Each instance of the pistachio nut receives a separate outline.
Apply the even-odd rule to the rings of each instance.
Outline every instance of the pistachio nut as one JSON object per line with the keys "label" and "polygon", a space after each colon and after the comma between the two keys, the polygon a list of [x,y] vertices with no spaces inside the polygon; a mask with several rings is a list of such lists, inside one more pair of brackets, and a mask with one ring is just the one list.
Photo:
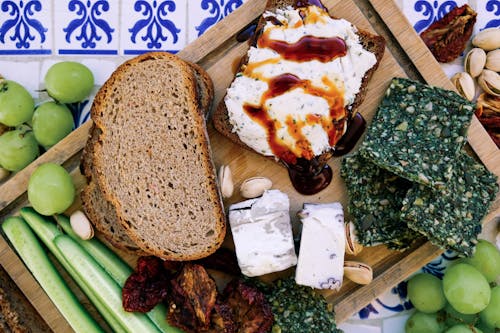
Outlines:
{"label": "pistachio nut", "polygon": [[486,61],[486,53],[483,49],[479,48],[472,48],[468,53],[465,58],[464,63],[464,68],[466,72],[470,74],[470,76],[474,78],[480,75],[481,71],[484,69]]}
{"label": "pistachio nut", "polygon": [[473,45],[482,49],[486,51],[494,50],[495,49],[500,48],[500,28],[489,28],[482,31],[475,35],[472,41]]}
{"label": "pistachio nut", "polygon": [[94,230],[90,222],[86,216],[82,211],[75,211],[70,217],[70,224],[73,230],[78,236],[84,240],[91,239],[94,235]]}
{"label": "pistachio nut", "polygon": [[496,49],[487,53],[485,67],[490,70],[497,72],[500,72],[500,49]]}
{"label": "pistachio nut", "polygon": [[10,172],[9,171],[5,169],[0,167],[0,182],[7,178],[10,174]]}
{"label": "pistachio nut", "polygon": [[362,285],[369,284],[373,279],[373,272],[371,267],[365,263],[353,261],[344,261],[344,276],[350,280],[358,284],[364,284]]}
{"label": "pistachio nut", "polygon": [[475,94],[475,84],[473,78],[468,73],[464,72],[459,72],[454,75],[451,79],[451,80],[453,84],[456,88],[460,95],[471,101],[474,98]]}
{"label": "pistachio nut", "polygon": [[345,252],[350,255],[354,255],[354,256],[358,254],[363,250],[363,246],[362,245],[358,243],[355,227],[355,226],[352,222],[348,222],[345,227],[346,237]]}
{"label": "pistachio nut", "polygon": [[242,197],[247,198],[255,198],[260,196],[267,190],[271,189],[272,185],[272,181],[265,177],[252,177],[243,181],[240,187],[240,192]]}
{"label": "pistachio nut", "polygon": [[485,93],[483,93],[478,96],[476,104],[477,106],[475,114],[479,117],[496,117],[500,116],[500,96],[495,96]]}
{"label": "pistachio nut", "polygon": [[500,96],[500,75],[497,73],[493,71],[488,69],[484,69],[481,74],[478,78],[478,82],[482,89],[487,93],[496,96]]}
{"label": "pistachio nut", "polygon": [[226,165],[222,165],[219,170],[219,175],[218,173],[220,185],[222,197],[224,198],[228,198],[232,196],[234,191],[234,185],[232,177],[232,173],[230,167]]}

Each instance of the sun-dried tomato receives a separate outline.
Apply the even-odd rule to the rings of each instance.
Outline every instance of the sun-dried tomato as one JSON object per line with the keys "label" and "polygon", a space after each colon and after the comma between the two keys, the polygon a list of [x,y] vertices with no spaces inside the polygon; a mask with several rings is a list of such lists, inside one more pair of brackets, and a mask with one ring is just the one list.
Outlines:
{"label": "sun-dried tomato", "polygon": [[237,331],[233,316],[232,311],[228,304],[222,302],[219,296],[211,316],[211,323],[210,328],[206,333],[236,333]]}
{"label": "sun-dried tomato", "polygon": [[129,277],[126,281],[122,290],[122,298],[123,308],[127,311],[134,312],[148,312],[155,306],[165,300],[168,293],[169,281],[171,277],[165,269],[163,265],[163,260],[156,257],[148,256],[150,257],[142,257],[138,259],[136,270]]}
{"label": "sun-dried tomato", "polygon": [[221,247],[214,253],[207,257],[194,261],[193,262],[201,265],[205,267],[205,268],[217,270],[231,275],[238,276],[241,274],[241,270],[240,270],[235,252],[229,249]]}
{"label": "sun-dried tomato", "polygon": [[438,61],[444,63],[449,62],[455,59],[464,51],[467,42],[471,37],[477,14],[472,8],[466,4],[453,9],[439,20],[434,22],[424,31],[420,35],[422,39],[427,46]]}
{"label": "sun-dried tomato", "polygon": [[186,263],[176,278],[171,280],[171,293],[169,303],[169,310],[167,319],[170,324],[186,331],[195,333],[207,331],[210,326],[211,315],[216,303],[217,292],[215,282],[201,265]]}
{"label": "sun-dried tomato", "polygon": [[237,328],[236,332],[241,333],[264,333],[269,331],[273,323],[274,317],[271,310],[271,306],[267,301],[263,293],[253,286],[246,284],[240,279],[234,279],[225,287],[223,294],[223,301],[228,304],[232,311]]}

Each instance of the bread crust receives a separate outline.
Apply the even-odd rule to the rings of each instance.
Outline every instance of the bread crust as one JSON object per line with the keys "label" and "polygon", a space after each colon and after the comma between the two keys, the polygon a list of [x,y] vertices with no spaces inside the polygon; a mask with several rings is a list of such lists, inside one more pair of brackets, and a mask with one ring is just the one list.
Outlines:
{"label": "bread crust", "polygon": [[[82,200],[90,201],[85,197],[91,191],[99,191],[106,202],[115,209],[117,220],[133,244],[137,244],[143,252],[170,260],[192,260],[204,257],[212,253],[221,245],[225,235],[226,226],[222,203],[215,177],[215,168],[210,158],[211,154],[209,145],[204,116],[208,113],[213,99],[213,84],[207,73],[197,65],[185,62],[170,54],[161,52],[152,52],[132,59],[121,65],[108,80],[101,89],[94,100],[91,113],[95,128],[92,130],[83,155],[81,166],[82,171],[91,181],[82,194]],[[102,144],[106,137],[106,127],[101,117],[105,116],[102,111],[106,109],[106,103],[112,103],[110,100],[109,91],[113,90],[130,68],[142,62],[151,60],[170,61],[182,68],[190,83],[189,92],[191,99],[193,114],[196,124],[196,128],[204,133],[198,137],[205,137],[197,143],[202,150],[201,155],[208,159],[205,172],[208,180],[206,187],[210,188],[208,200],[216,204],[214,214],[216,239],[213,244],[209,244],[204,252],[187,254],[179,253],[166,254],[164,250],[151,245],[144,237],[131,228],[130,224],[124,216],[122,204],[113,193],[107,184],[103,170],[106,167],[102,159]],[[123,248],[123,244],[114,244]]]}
{"label": "bread crust", "polygon": [[[373,34],[365,30],[358,29],[357,33],[364,48],[374,54],[377,60],[375,65],[369,70],[365,74],[363,78],[359,93],[356,95],[355,99],[348,109],[351,117],[355,114],[365,98],[367,86],[373,74],[378,67],[382,59],[385,49],[385,39],[381,36]],[[212,122],[216,130],[233,142],[244,148],[254,152],[254,150],[241,141],[237,133],[233,131],[233,127],[229,119],[228,111],[223,98],[214,111],[212,117]],[[266,11],[274,11],[277,9],[295,5],[296,0],[268,0],[266,7]],[[251,40],[249,41],[250,45],[255,45],[261,31],[266,23],[265,19],[261,17],[257,25],[256,31]],[[332,156],[332,151],[324,153],[317,158],[321,160],[328,159]],[[247,63],[247,55],[245,55],[240,63],[237,73],[241,71],[241,67]],[[280,162],[273,156],[266,156],[273,160]]]}

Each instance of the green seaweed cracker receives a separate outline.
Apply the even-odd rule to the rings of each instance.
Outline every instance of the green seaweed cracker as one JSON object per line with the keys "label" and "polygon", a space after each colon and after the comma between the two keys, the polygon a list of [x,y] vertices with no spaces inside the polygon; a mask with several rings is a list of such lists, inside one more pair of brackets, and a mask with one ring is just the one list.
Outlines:
{"label": "green seaweed cracker", "polygon": [[362,155],[377,165],[411,181],[434,187],[442,187],[452,177],[454,160],[466,142],[466,134],[474,109],[475,105],[451,91],[429,86],[416,81],[402,78],[394,78],[391,83],[379,107],[360,149]]}
{"label": "green seaweed cracker", "polygon": [[401,218],[407,221],[409,227],[423,234],[433,243],[442,248],[454,250],[462,255],[470,255],[477,241],[477,237],[481,230],[481,221],[488,211],[490,204],[494,201],[498,188],[496,177],[481,164],[477,163],[474,159],[462,152],[457,159],[451,162],[454,165],[452,179],[446,184],[446,188],[438,189],[430,188],[417,184],[409,191],[403,203]]}
{"label": "green seaweed cracker", "polygon": [[358,241],[365,246],[370,246],[382,243],[393,249],[406,249],[419,234],[407,227],[406,223],[400,219],[400,212],[406,192],[413,185],[408,181],[378,167],[362,157],[358,153],[344,157],[342,162],[341,175],[345,180],[349,197],[348,212],[353,217],[358,236]]}

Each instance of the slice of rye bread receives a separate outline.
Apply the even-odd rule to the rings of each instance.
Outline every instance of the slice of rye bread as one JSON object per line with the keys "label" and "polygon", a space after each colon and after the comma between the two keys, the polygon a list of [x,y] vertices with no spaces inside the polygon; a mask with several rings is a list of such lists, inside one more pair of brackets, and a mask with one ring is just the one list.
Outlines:
{"label": "slice of rye bread", "polygon": [[[363,48],[371,52],[375,55],[377,62],[370,70],[368,70],[363,78],[359,93],[356,96],[354,101],[349,107],[349,113],[353,116],[357,111],[359,107],[362,103],[366,94],[367,85],[375,71],[378,67],[385,51],[385,39],[381,36],[373,34],[372,33],[358,28],[357,33]],[[254,151],[238,138],[237,133],[233,131],[233,127],[229,120],[228,111],[223,98],[213,113],[212,120],[214,126],[216,130],[235,143],[249,150]],[[289,6],[295,6],[297,0],[268,0],[265,11],[275,11],[276,9],[285,8]],[[262,16],[258,23],[255,34],[249,45],[255,45],[261,31],[267,22]],[[330,151],[322,155],[320,159],[327,159],[331,157]],[[240,63],[240,68],[248,61],[245,55]],[[271,156],[272,160],[275,158]]]}
{"label": "slice of rye bread", "polygon": [[142,55],[126,62],[117,69],[101,89],[94,100],[91,112],[95,125],[101,132],[93,147],[93,165],[96,181],[104,197],[115,207],[118,219],[133,242],[150,254],[169,260],[192,260],[207,256],[220,247],[225,235],[225,219],[220,195],[216,180],[205,123],[199,107],[195,75],[188,64],[177,57],[167,53],[156,52]]}
{"label": "slice of rye bread", "polygon": [[[148,254],[138,247],[130,238],[123,227],[118,220],[115,208],[109,201],[105,199],[96,181],[92,181],[93,175],[93,162],[92,158],[93,154],[93,147],[100,134],[100,130],[93,125],[89,133],[89,137],[86,145],[83,151],[81,162],[81,172],[88,179],[88,184],[81,193],[82,207],[89,219],[100,233],[115,247],[140,256]],[[207,72],[197,64],[187,62],[190,66],[196,78],[200,109],[204,116],[208,116],[212,104],[214,93],[213,83]]]}

